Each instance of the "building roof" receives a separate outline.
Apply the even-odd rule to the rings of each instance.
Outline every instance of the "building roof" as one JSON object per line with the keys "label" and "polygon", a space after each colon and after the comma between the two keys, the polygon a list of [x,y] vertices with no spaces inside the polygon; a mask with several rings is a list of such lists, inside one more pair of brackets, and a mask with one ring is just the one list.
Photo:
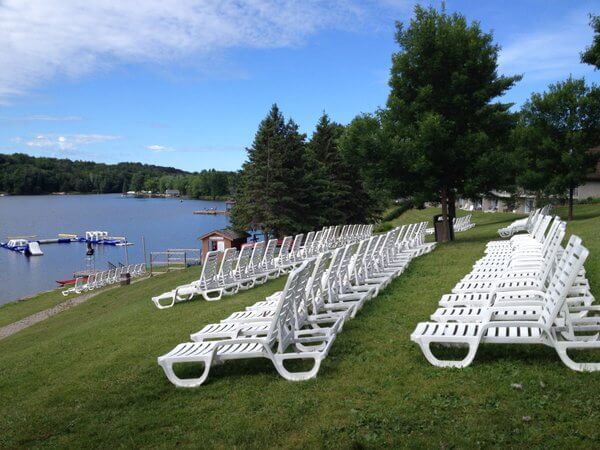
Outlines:
{"label": "building roof", "polygon": [[211,236],[216,235],[220,236],[224,238],[232,241],[238,239],[245,239],[247,234],[241,234],[234,231],[230,229],[221,229],[219,230],[214,230],[203,235],[198,238],[198,240],[202,240]]}

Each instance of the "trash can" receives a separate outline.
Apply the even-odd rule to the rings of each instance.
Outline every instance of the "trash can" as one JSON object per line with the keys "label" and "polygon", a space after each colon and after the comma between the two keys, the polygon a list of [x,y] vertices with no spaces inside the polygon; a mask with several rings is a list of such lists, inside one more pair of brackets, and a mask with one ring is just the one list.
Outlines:
{"label": "trash can", "polygon": [[131,275],[128,271],[127,273],[122,273],[120,277],[120,285],[122,286],[129,285],[131,281]]}
{"label": "trash can", "polygon": [[449,240],[454,240],[454,233],[453,226],[454,218],[448,214],[448,221],[447,230],[444,230],[443,214],[433,215],[433,219],[435,238],[436,242],[441,242],[442,238],[447,235]]}

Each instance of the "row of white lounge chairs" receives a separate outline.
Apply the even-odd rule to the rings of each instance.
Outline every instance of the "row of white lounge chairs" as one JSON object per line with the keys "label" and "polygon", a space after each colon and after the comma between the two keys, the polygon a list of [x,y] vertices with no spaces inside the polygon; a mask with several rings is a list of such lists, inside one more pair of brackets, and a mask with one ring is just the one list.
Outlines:
{"label": "row of white lounge chairs", "polygon": [[509,226],[498,229],[498,233],[501,237],[506,238],[510,237],[519,232],[528,231],[535,222],[540,215],[548,215],[550,211],[551,205],[548,204],[542,208],[539,208],[530,212],[528,217],[514,221]]}
{"label": "row of white lounge chairs", "polygon": [[466,231],[474,227],[475,223],[471,222],[472,216],[473,215],[469,214],[468,215],[456,218],[454,218],[453,224],[453,228],[455,232],[461,232]]}
{"label": "row of white lounge chairs", "polygon": [[158,309],[170,308],[176,303],[189,300],[199,296],[208,301],[220,300],[223,295],[232,295],[241,290],[246,290],[287,273],[307,259],[315,257],[320,253],[368,238],[372,233],[373,225],[347,225],[327,227],[317,232],[312,231],[306,234],[284,237],[278,250],[278,239],[271,239],[267,243],[263,241],[243,246],[239,252],[235,247],[222,251],[212,251],[207,253],[204,259],[200,280],[181,286],[151,299]]}
{"label": "row of white lounge chairs", "polygon": [[79,294],[86,291],[90,291],[95,289],[114,284],[120,281],[123,274],[129,273],[132,278],[142,277],[146,272],[146,267],[145,263],[129,265],[94,273],[87,277],[77,277],[74,286],[62,291],[62,295],[67,296],[72,293]]}
{"label": "row of white lounge chairs", "polygon": [[[595,305],[583,266],[588,254],[579,237],[572,236],[563,250],[561,246],[566,230],[566,222],[537,210],[530,218],[525,226],[527,234],[515,235],[510,240],[488,242],[486,255],[475,263],[473,270],[456,285],[451,294],[444,295],[439,302],[440,307],[431,317],[431,322],[419,323],[410,338],[421,347],[426,358],[431,364],[442,367],[464,367],[472,363],[480,343],[509,344],[542,344],[554,348],[563,362],[574,371],[600,371],[600,363],[576,363],[569,354],[569,350],[600,348],[600,318],[593,315],[600,307]],[[468,352],[463,359],[441,359],[433,355],[431,344],[466,347]]]}
{"label": "row of white lounge chairs", "polygon": [[[353,318],[366,301],[373,299],[393,279],[401,274],[412,259],[432,250],[436,244],[424,242],[426,222],[397,228],[385,234],[370,237],[310,256],[290,271],[283,291],[274,294],[243,311],[236,312],[218,323],[207,325],[191,336],[191,342],[182,343],[166,354],[158,358],[158,362],[171,382],[180,387],[197,387],[206,381],[212,365],[233,359],[266,358],[272,361],[279,374],[289,380],[305,380],[316,376],[322,360],[326,357],[337,334],[341,331],[346,320]],[[175,373],[174,367],[177,363],[203,367],[200,376],[184,378]],[[292,370],[284,365],[289,360],[306,360],[312,362],[310,370]]]}
{"label": "row of white lounge chairs", "polygon": [[[468,215],[456,218],[456,216],[453,220],[453,228],[454,232],[461,232],[466,231],[474,227],[475,223],[471,222],[472,216],[473,215],[469,214]],[[426,229],[426,234],[432,235],[436,232],[433,227],[431,227]]]}

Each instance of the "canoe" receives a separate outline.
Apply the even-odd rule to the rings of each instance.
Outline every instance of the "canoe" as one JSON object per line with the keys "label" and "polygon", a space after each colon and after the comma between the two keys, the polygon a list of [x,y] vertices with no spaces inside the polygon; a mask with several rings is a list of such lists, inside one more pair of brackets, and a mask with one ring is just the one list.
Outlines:
{"label": "canoe", "polygon": [[[76,280],[76,278],[71,278],[73,279],[60,280],[56,280],[56,284],[57,283],[61,286],[71,285],[75,284]],[[88,277],[84,277],[84,281],[87,280]]]}

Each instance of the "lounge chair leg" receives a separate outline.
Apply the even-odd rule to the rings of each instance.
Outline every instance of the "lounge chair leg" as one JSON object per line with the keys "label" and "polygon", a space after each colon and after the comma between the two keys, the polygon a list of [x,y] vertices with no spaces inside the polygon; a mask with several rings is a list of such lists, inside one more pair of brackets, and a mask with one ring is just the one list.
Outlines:
{"label": "lounge chair leg", "polygon": [[[218,290],[210,291],[206,291],[202,293],[203,298],[207,301],[216,301],[221,300],[223,292],[223,289],[216,289]],[[216,292],[217,295],[213,297],[209,294]]]}
{"label": "lounge chair leg", "polygon": [[[278,373],[287,380],[292,381],[302,381],[315,378],[319,370],[322,359],[322,355],[312,355],[286,354],[279,354],[277,355],[273,355],[273,362]],[[314,359],[314,366],[309,371],[299,372],[291,372],[284,367],[283,362],[283,361],[290,359]]]}
{"label": "lounge chair leg", "polygon": [[434,356],[431,350],[430,345],[436,341],[432,341],[426,340],[419,343],[425,357],[431,364],[439,367],[443,367],[462,368],[470,365],[474,358],[478,347],[478,343],[467,342],[469,349],[467,355],[461,360],[441,360]]}
{"label": "lounge chair leg", "polygon": [[[158,309],[166,309],[174,306],[175,300],[175,294],[171,295],[173,296],[167,297],[155,297],[152,299],[155,305]],[[166,303],[161,303],[163,302],[161,301],[165,299],[170,299],[170,302],[165,304]]]}
{"label": "lounge chair leg", "polygon": [[582,346],[574,345],[566,345],[563,343],[559,343],[561,344],[556,344],[556,350],[560,358],[565,365],[571,369],[575,371],[582,372],[591,372],[600,371],[600,363],[577,363],[568,355],[567,351],[570,349],[580,349],[587,348]]}
{"label": "lounge chair leg", "polygon": [[163,369],[167,377],[171,383],[178,387],[190,388],[197,387],[204,383],[208,376],[210,370],[212,358],[201,361],[204,365],[204,369],[202,375],[196,378],[181,379],[174,373],[173,368],[173,361],[159,361],[159,363]]}
{"label": "lounge chair leg", "polygon": [[327,345],[327,343],[323,343],[316,345],[311,345],[307,346],[300,343],[296,343],[295,346],[300,352],[307,352],[320,351],[325,349]]}
{"label": "lounge chair leg", "polygon": [[237,286],[234,287],[223,289],[223,295],[229,296],[234,295],[239,291],[239,286],[235,285]]}

